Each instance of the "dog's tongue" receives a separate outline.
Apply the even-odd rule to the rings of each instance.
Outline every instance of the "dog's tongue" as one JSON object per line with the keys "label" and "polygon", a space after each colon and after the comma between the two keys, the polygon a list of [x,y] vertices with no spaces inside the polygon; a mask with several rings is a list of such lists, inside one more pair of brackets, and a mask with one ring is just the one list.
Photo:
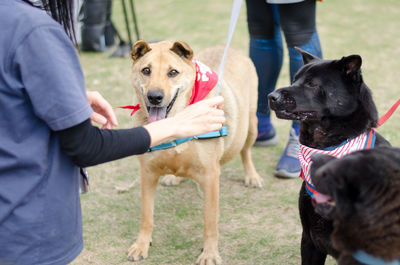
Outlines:
{"label": "dog's tongue", "polygon": [[319,194],[314,194],[313,199],[317,204],[319,204],[328,203],[331,199],[332,198],[328,195],[317,193]]}
{"label": "dog's tongue", "polygon": [[149,114],[148,119],[148,123],[152,123],[152,122],[160,120],[165,118],[166,116],[166,107],[149,107],[148,112]]}

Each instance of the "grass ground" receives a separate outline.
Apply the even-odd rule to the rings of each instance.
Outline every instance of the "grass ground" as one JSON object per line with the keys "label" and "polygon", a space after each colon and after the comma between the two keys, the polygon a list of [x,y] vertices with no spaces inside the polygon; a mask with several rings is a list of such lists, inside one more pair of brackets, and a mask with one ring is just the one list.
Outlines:
{"label": "grass ground", "polygon": [[[252,148],[255,165],[265,183],[263,189],[250,189],[243,186],[243,171],[239,157],[224,166],[221,176],[220,198],[219,247],[224,264],[235,265],[268,264],[300,264],[300,247],[301,226],[299,220],[297,206],[298,191],[301,184],[300,179],[284,180],[275,178],[272,173],[287,140],[290,123],[273,117],[273,121],[277,128],[280,138],[279,145],[269,148]],[[384,113],[400,96],[399,90],[400,78],[400,31],[400,3],[396,0],[373,1],[369,0],[326,0],[318,4],[318,29],[325,58],[334,59],[344,55],[357,54],[362,55],[364,80],[372,90],[380,114]],[[82,196],[85,249],[72,264],[132,264],[126,260],[127,249],[133,242],[138,232],[140,219],[140,197],[139,166],[136,158],[132,157],[90,168],[91,192]],[[211,1],[157,0],[150,1],[138,0],[135,5],[142,38],[149,41],[166,39],[187,41],[195,52],[208,46],[225,43],[232,1],[228,0]],[[155,227],[149,257],[139,264],[193,264],[202,247],[203,220],[202,195],[194,181],[189,180],[177,187],[169,188],[158,185],[155,208]],[[86,80],[87,89],[100,91],[114,106],[130,104],[133,91],[130,86],[130,60],[126,58],[109,58],[110,51],[106,53],[81,53],[80,56]],[[391,141],[394,146],[400,146],[400,112],[398,111],[378,132]],[[234,47],[248,51],[248,36],[244,3],[232,43]],[[118,28],[123,31],[121,1],[115,0],[113,4],[113,18]],[[277,87],[289,85],[287,52]],[[129,128],[131,124],[128,111],[116,110],[121,128]],[[126,187],[133,182],[137,183],[129,193],[117,193],[115,186]],[[337,264],[330,257],[326,264]]]}

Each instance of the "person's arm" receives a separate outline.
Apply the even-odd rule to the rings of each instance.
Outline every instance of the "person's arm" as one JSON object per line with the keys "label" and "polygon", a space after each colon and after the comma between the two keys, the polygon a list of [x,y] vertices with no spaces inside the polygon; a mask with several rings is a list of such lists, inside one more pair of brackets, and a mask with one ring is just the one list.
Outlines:
{"label": "person's arm", "polygon": [[[151,138],[151,147],[176,138],[182,138],[190,136],[197,135],[210,131],[220,130],[222,125],[225,121],[224,114],[222,110],[223,98],[220,96],[204,100],[199,102],[186,108],[185,110],[173,117],[148,124],[144,126],[150,134]],[[96,91],[88,91],[87,93],[88,101],[94,111],[91,117],[91,120],[103,126],[102,129],[110,129],[114,126],[117,126],[117,120],[111,105]]]}
{"label": "person's arm", "polygon": [[59,138],[61,150],[77,165],[81,167],[87,167],[111,161],[132,155],[142,154],[146,152],[150,146],[150,136],[146,129],[139,127],[130,129],[112,130],[102,130],[92,125],[89,119],[82,123],[67,129],[56,132]]}
{"label": "person's arm", "polygon": [[220,130],[225,120],[224,113],[222,110],[223,98],[220,96],[201,101],[190,106],[173,117],[148,124],[144,126],[130,129],[116,130],[102,130],[92,125],[89,119],[80,124],[67,129],[56,132],[59,138],[61,148],[64,153],[68,155],[75,164],[82,167],[87,167],[129,156],[145,153],[149,147],[178,138],[189,137],[211,131]]}

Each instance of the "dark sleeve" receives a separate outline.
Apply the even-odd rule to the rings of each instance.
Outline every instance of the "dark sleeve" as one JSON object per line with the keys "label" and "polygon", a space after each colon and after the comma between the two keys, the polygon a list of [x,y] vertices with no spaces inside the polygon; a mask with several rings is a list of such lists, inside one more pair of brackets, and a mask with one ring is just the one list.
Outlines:
{"label": "dark sleeve", "polygon": [[87,119],[86,121],[70,128],[56,132],[59,138],[61,149],[66,155],[68,155],[75,164],[81,167],[87,167],[133,155],[142,154],[146,152],[150,146],[151,139],[147,130],[142,127],[138,127],[130,129],[112,130],[102,130],[92,125],[90,119]]}

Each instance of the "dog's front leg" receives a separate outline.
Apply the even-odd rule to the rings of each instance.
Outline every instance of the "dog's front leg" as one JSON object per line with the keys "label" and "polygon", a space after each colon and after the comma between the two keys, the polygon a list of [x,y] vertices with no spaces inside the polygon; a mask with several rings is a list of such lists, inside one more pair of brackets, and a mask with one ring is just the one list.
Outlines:
{"label": "dog's front leg", "polygon": [[200,179],[198,181],[202,187],[204,192],[205,201],[204,210],[204,246],[201,255],[197,258],[196,264],[202,265],[206,265],[221,264],[222,262],[221,258],[218,251],[218,228],[219,206],[219,183],[220,167],[219,165],[215,167],[215,170],[210,170]]}
{"label": "dog's front leg", "polygon": [[153,223],[153,219],[154,201],[156,188],[158,181],[159,176],[157,176],[143,169],[141,171],[141,220],[140,231],[135,243],[129,248],[128,253],[128,259],[132,261],[136,261],[144,259],[148,256],[148,250],[152,239]]}

